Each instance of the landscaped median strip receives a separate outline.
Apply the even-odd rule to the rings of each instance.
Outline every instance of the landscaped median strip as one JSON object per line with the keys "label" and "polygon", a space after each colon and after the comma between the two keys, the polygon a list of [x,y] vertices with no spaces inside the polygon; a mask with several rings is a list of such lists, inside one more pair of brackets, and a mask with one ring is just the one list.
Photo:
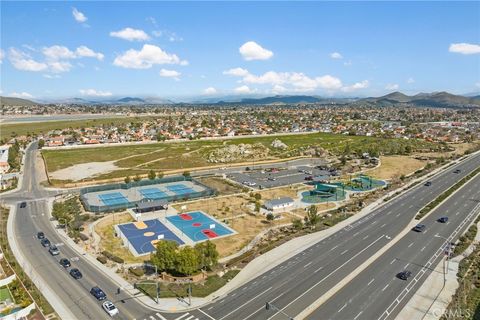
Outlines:
{"label": "landscaped median strip", "polygon": [[456,183],[456,184],[451,187],[446,191],[441,194],[436,198],[422,208],[416,216],[415,219],[419,220],[424,217],[424,216],[430,212],[439,204],[454,192],[457,190],[475,176],[480,173],[480,167],[479,167]]}

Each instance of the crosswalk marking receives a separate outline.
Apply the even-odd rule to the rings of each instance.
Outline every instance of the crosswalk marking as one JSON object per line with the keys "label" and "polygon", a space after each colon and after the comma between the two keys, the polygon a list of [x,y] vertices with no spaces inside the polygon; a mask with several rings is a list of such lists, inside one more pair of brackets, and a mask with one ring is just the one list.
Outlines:
{"label": "crosswalk marking", "polygon": [[156,316],[161,320],[168,320],[160,314],[161,313],[156,313]]}
{"label": "crosswalk marking", "polygon": [[188,312],[174,319],[175,320],[180,320],[184,318],[190,314]]}

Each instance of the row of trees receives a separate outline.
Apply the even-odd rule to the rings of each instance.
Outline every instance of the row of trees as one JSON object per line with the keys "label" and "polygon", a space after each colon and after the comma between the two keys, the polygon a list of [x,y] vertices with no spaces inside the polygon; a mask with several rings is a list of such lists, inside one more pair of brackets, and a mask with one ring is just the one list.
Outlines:
{"label": "row of trees", "polygon": [[[164,173],[162,172],[158,172],[157,174],[154,170],[150,170],[148,174],[148,179],[153,180],[159,178],[157,179],[161,179],[164,177]],[[131,183],[132,181],[137,182],[138,182],[142,179],[140,175],[138,174],[136,174],[133,178],[129,176],[125,177],[124,182],[127,184]],[[189,177],[190,176],[190,172],[189,171],[185,171],[182,175],[185,177]]]}
{"label": "row of trees", "polygon": [[159,272],[167,272],[174,275],[182,275],[186,276],[195,274],[201,270],[211,270],[218,262],[219,255],[215,244],[208,240],[201,243],[197,243],[194,247],[186,246],[179,248],[178,244],[174,241],[162,240],[156,244],[156,252],[152,254],[151,259],[152,264],[156,266]]}

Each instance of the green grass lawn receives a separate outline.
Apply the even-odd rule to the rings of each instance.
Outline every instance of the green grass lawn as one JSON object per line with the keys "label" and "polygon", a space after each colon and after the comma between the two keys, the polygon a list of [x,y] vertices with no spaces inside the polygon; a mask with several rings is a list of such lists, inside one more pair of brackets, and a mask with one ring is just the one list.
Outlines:
{"label": "green grass lawn", "polygon": [[3,287],[1,288],[0,289],[0,301],[6,301],[8,299],[13,302],[13,299],[8,288],[7,287]]}
{"label": "green grass lawn", "polygon": [[92,119],[70,120],[35,122],[28,122],[4,124],[0,124],[0,140],[8,139],[16,135],[17,136],[31,134],[45,134],[49,131],[54,130],[62,130],[66,128],[78,129],[84,127],[96,127],[106,125],[120,125],[132,122],[143,122],[147,118],[152,118],[151,116],[133,117],[127,117],[124,116],[120,117],[104,118]]}
{"label": "green grass lawn", "polygon": [[[139,145],[104,147],[58,150],[42,150],[49,172],[51,172],[77,164],[91,162],[116,161],[115,164],[125,170],[120,170],[96,177],[96,179],[103,179],[119,177],[123,177],[128,174],[146,174],[149,170],[162,171],[191,168],[215,165],[216,164],[207,162],[208,155],[214,150],[223,147],[228,144],[260,144],[269,149],[268,157],[256,160],[280,159],[300,155],[302,151],[311,147],[320,147],[335,154],[343,153],[347,145],[352,152],[360,153],[375,149],[384,154],[397,154],[405,152],[405,146],[410,146],[412,150],[434,150],[438,149],[438,144],[417,140],[392,139],[357,136],[351,136],[323,133],[314,133],[310,134],[299,134],[276,137],[272,136],[264,136],[222,140],[200,140],[177,143],[162,143]],[[274,149],[270,145],[274,139],[279,139],[289,147],[285,150]],[[242,158],[239,162],[250,161]]]}

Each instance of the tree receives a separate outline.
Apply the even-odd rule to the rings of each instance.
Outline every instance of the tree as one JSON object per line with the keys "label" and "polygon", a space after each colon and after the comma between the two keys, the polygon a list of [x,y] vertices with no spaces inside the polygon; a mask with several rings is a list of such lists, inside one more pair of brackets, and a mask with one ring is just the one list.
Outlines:
{"label": "tree", "polygon": [[141,177],[137,174],[136,174],[133,179],[134,182],[139,182],[141,179]]}
{"label": "tree", "polygon": [[194,248],[197,254],[198,266],[199,269],[212,269],[218,262],[219,254],[216,248],[216,245],[209,240],[201,243],[197,243]]}
{"label": "tree", "polygon": [[191,175],[189,171],[184,171],[182,175],[186,178],[189,177],[191,176],[189,175]]}
{"label": "tree", "polygon": [[156,178],[156,174],[154,170],[150,170],[148,174],[148,178],[151,180],[154,180]]}
{"label": "tree", "polygon": [[311,205],[313,206],[310,206],[305,217],[305,222],[312,227],[314,227],[319,221],[319,217],[317,214],[318,211],[316,206],[315,205]]}
{"label": "tree", "polygon": [[162,172],[158,172],[157,174],[157,178],[160,179],[162,179],[164,177],[164,173]]}
{"label": "tree", "polygon": [[260,212],[261,206],[260,202],[256,201],[255,204],[255,212]]}
{"label": "tree", "polygon": [[132,180],[130,176],[126,176],[128,177],[125,177],[124,182],[127,184],[131,183]]}
{"label": "tree", "polygon": [[272,221],[274,220],[274,216],[273,213],[268,213],[266,216],[267,221],[271,222]]}
{"label": "tree", "polygon": [[40,139],[38,143],[38,149],[42,149],[44,147],[45,143],[46,142],[42,139]]}
{"label": "tree", "polygon": [[179,273],[185,275],[191,275],[195,273],[198,269],[199,264],[198,261],[197,254],[193,248],[189,246],[186,246],[177,252],[175,262],[175,270]]}
{"label": "tree", "polygon": [[261,200],[262,198],[262,197],[260,193],[256,193],[254,196],[257,201]]}
{"label": "tree", "polygon": [[156,266],[159,272],[175,270],[176,266],[176,258],[177,254],[178,244],[173,241],[163,240],[158,242],[156,246],[156,250],[151,256],[151,260],[152,264]]}
{"label": "tree", "polygon": [[296,230],[300,230],[303,226],[303,223],[301,219],[297,218],[296,218],[292,220],[292,224],[293,226]]}

